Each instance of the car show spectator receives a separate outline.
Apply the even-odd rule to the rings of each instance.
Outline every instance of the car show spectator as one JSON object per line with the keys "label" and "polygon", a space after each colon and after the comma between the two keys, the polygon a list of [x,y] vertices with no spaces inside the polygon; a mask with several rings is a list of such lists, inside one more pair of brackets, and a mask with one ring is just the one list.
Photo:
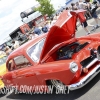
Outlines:
{"label": "car show spectator", "polygon": [[86,9],[86,15],[87,19],[91,19],[92,18],[91,11],[91,4],[90,0],[85,0],[85,2],[83,2],[87,4],[85,11]]}
{"label": "car show spectator", "polygon": [[79,10],[80,9],[79,4],[79,2],[76,2],[76,6]]}
{"label": "car show spectator", "polygon": [[38,35],[42,34],[41,33],[41,29],[39,27],[35,26],[34,29],[34,33]]}
{"label": "car show spectator", "polygon": [[47,33],[48,31],[48,27],[45,25],[43,25],[42,30],[43,33]]}
{"label": "car show spectator", "polygon": [[65,10],[69,10],[69,7],[66,7]]}
{"label": "car show spectator", "polygon": [[34,33],[34,32],[31,32],[30,35],[32,38],[33,39],[37,37],[39,35]]}
{"label": "car show spectator", "polygon": [[59,13],[56,13],[55,17],[54,15],[54,20],[57,20],[59,17]]}
{"label": "car show spectator", "polygon": [[38,35],[38,34],[33,33],[35,32],[29,32],[31,33],[27,34],[28,40],[31,40],[39,36]]}
{"label": "car show spectator", "polygon": [[49,20],[45,22],[47,23],[45,24],[48,29],[49,32],[50,26],[50,20]]}
{"label": "car show spectator", "polygon": [[[86,32],[86,36],[87,35],[91,33],[87,27],[89,26],[93,28],[92,30],[96,30],[95,29],[94,25],[92,25],[88,24],[86,19],[84,15],[85,12],[81,13],[83,15],[79,15],[79,20],[82,26]],[[83,19],[80,18],[80,16],[83,16]]]}
{"label": "car show spectator", "polygon": [[13,47],[13,49],[15,49],[19,47],[20,45],[19,46],[19,41],[12,40],[14,41],[12,41]]}
{"label": "car show spectator", "polygon": [[5,52],[7,56],[12,52],[12,49],[7,46],[6,48],[5,46]]}
{"label": "car show spectator", "polygon": [[79,0],[79,9],[81,9],[85,10],[87,5],[87,4],[82,1],[84,0]]}
{"label": "car show spectator", "polygon": [[51,20],[50,28],[55,24],[56,20],[55,21],[54,17],[52,17]]}
{"label": "car show spectator", "polygon": [[27,36],[28,40],[32,40],[32,36],[29,34],[27,34]]}
{"label": "car show spectator", "polygon": [[100,5],[96,2],[98,1],[93,1],[93,3],[91,5],[91,14],[94,19],[96,23],[96,28],[99,28],[98,20],[100,20],[100,19],[97,14],[96,11],[99,6],[100,8]]}
{"label": "car show spectator", "polygon": [[71,3],[71,10],[78,10],[77,5],[76,7],[75,3]]}
{"label": "car show spectator", "polygon": [[83,0],[79,0],[79,9],[86,10],[86,12],[84,13],[87,19],[90,17],[92,16],[90,15],[88,10],[87,9],[88,5],[85,1],[84,3]]}

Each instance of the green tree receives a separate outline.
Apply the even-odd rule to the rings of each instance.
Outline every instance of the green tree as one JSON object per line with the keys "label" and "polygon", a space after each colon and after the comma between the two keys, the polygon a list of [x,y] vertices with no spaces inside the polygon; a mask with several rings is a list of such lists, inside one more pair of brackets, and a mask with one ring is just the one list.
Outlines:
{"label": "green tree", "polygon": [[37,10],[43,14],[41,15],[45,15],[46,14],[50,17],[55,11],[53,5],[51,4],[50,3],[51,0],[35,0],[38,1],[40,5],[36,10]]}

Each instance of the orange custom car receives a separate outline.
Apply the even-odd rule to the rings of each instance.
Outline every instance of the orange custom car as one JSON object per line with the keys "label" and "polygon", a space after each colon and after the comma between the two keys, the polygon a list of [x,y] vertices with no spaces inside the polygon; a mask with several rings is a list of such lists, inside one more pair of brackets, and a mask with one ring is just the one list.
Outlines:
{"label": "orange custom car", "polygon": [[78,89],[84,86],[85,85],[97,75],[100,71],[100,56],[99,58],[100,50],[100,33],[93,34],[86,36],[81,37],[79,38],[75,38],[75,33],[77,18],[84,20],[84,16],[82,15],[83,11],[76,10],[78,11],[63,11],[54,25],[47,34],[40,35],[40,36],[33,40],[29,41],[12,52],[9,56],[7,60],[6,64],[8,71],[2,78],[3,81],[6,86],[9,85],[15,86],[16,85],[20,86],[23,85],[31,86],[38,85],[52,85],[56,88],[61,90],[63,86],[65,86],[69,89],[67,90],[70,91]]}

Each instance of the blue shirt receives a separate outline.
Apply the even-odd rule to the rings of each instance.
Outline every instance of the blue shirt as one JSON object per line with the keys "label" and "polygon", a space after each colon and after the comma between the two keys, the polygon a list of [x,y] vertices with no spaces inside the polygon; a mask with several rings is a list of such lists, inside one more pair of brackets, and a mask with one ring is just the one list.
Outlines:
{"label": "blue shirt", "polygon": [[39,28],[35,28],[34,31],[34,33],[40,35],[41,34],[41,30]]}

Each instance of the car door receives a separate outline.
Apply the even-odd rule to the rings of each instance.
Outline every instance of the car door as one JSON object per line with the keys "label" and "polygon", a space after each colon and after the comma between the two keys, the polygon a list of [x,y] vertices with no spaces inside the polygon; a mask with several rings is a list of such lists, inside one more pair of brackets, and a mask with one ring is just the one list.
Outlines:
{"label": "car door", "polygon": [[24,85],[30,86],[39,85],[39,81],[38,81],[35,73],[33,69],[32,71],[32,66],[29,68],[25,68],[19,69],[15,71],[16,75],[16,78],[13,79],[15,83],[17,83],[19,86],[23,86],[21,85],[26,86]]}
{"label": "car door", "polygon": [[23,56],[18,56],[14,58],[14,62],[16,67],[13,72],[14,72],[14,75],[12,76],[13,80],[13,82],[15,85],[22,86],[27,86],[25,85],[30,86],[39,85],[39,81],[37,80],[34,68],[30,62]]}

